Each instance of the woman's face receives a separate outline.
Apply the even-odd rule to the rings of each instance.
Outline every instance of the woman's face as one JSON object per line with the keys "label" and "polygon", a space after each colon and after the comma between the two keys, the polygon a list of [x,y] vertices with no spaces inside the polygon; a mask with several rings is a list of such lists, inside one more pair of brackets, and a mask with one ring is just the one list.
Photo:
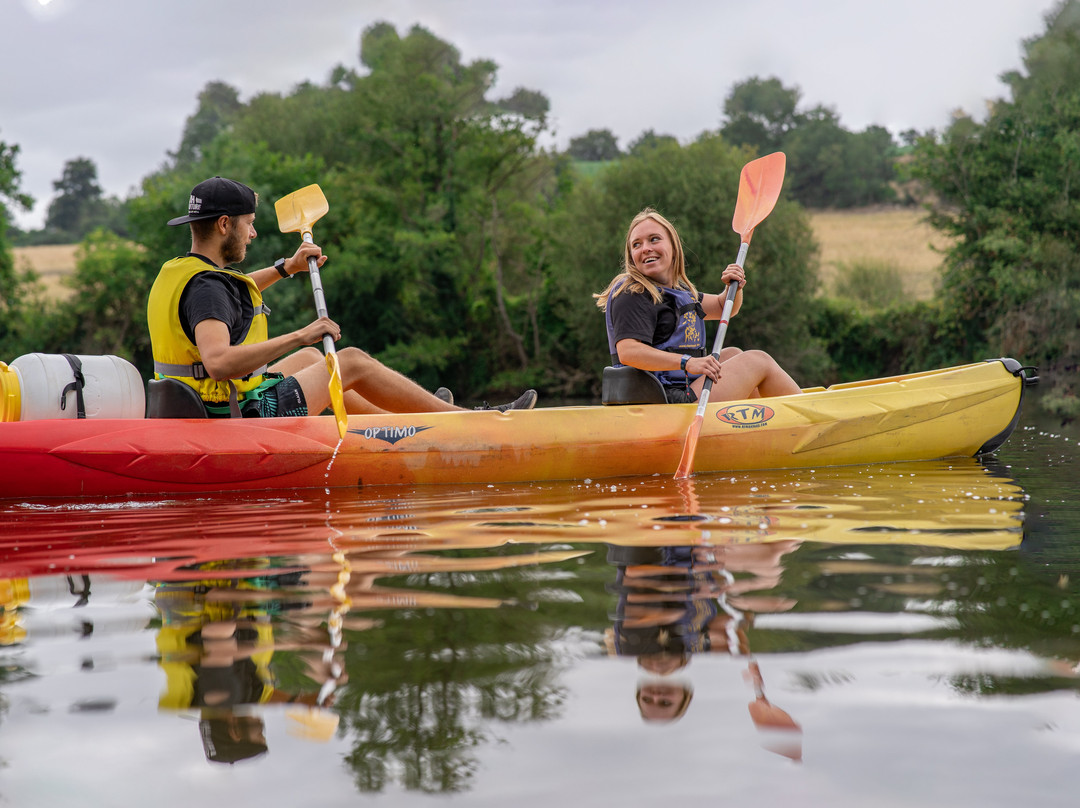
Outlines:
{"label": "woman's face", "polygon": [[644,219],[630,230],[629,243],[630,254],[636,268],[650,279],[663,285],[670,286],[674,279],[672,278],[674,248],[667,230],[657,222],[651,219]]}
{"label": "woman's face", "polygon": [[647,721],[672,721],[680,716],[688,698],[687,690],[677,685],[655,684],[645,684],[640,687],[637,696],[638,705],[641,717]]}

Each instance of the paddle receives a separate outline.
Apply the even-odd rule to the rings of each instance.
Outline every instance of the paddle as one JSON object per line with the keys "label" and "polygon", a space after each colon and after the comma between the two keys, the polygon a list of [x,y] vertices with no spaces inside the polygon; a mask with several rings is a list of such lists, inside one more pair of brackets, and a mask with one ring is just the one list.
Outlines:
{"label": "paddle", "polygon": [[[278,200],[275,205],[280,231],[285,232],[301,232],[303,242],[313,243],[312,225],[328,212],[328,203],[319,185],[313,184],[293,192]],[[323,341],[326,363],[330,374],[329,391],[340,439],[344,439],[347,429],[347,412],[345,408],[342,378],[333,339],[329,334],[324,334]],[[317,313],[320,318],[328,316],[317,259],[309,256],[308,265]]]}
{"label": "paddle", "polygon": [[[741,268],[744,263],[754,228],[771,213],[779,196],[786,168],[786,157],[781,151],[748,162],[742,169],[736,206],[732,224],[734,231],[740,235],[741,243],[735,263]],[[674,479],[683,479],[691,475],[695,452],[713,380],[706,378],[694,419],[687,433],[681,460]],[[733,283],[728,286],[719,326],[711,354],[718,359],[724,340],[738,286]]]}

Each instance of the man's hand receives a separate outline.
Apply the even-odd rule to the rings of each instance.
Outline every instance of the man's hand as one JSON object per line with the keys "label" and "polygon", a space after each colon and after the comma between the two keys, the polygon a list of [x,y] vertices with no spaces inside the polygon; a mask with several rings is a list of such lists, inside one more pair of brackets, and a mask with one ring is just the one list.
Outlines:
{"label": "man's hand", "polygon": [[321,341],[324,335],[329,334],[335,342],[340,339],[341,333],[341,328],[333,321],[327,317],[323,317],[300,329],[296,332],[303,344],[307,345],[317,343]]}
{"label": "man's hand", "polygon": [[327,256],[323,255],[321,248],[317,244],[311,243],[303,242],[292,257],[285,259],[285,270],[290,276],[302,271],[308,271],[308,257],[314,257],[317,259],[317,266],[321,268],[327,259]]}

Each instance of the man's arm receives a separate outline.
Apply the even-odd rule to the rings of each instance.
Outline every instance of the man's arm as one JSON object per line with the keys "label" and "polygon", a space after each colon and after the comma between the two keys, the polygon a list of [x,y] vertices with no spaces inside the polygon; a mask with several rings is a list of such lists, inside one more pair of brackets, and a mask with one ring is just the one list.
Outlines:
{"label": "man's arm", "polygon": [[[302,243],[293,256],[285,259],[283,268],[290,277],[300,272],[308,272],[308,258],[313,257],[317,259],[319,268],[325,263],[326,259],[318,245],[313,243]],[[283,278],[276,268],[272,266],[252,271],[248,275],[256,284],[260,291],[264,290]]]}
{"label": "man's arm", "polygon": [[328,333],[336,340],[340,337],[340,327],[328,318],[321,318],[298,330],[271,338],[264,342],[252,344],[230,345],[228,326],[222,321],[210,319],[200,321],[194,328],[195,339],[204,366],[210,377],[217,381],[240,378],[253,372],[264,365],[268,365],[295,349],[321,341],[322,335]]}

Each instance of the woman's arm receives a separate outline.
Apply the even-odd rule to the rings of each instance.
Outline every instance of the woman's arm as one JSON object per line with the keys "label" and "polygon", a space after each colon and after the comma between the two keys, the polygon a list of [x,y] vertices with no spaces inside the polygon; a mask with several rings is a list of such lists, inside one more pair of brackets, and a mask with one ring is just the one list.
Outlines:
{"label": "woman's arm", "polygon": [[[658,349],[634,339],[622,339],[617,342],[616,347],[619,361],[623,364],[647,371],[680,370],[682,366],[682,355]],[[720,379],[720,364],[711,354],[701,357],[691,357],[686,364],[686,371],[692,375],[706,375],[715,382]]]}
{"label": "woman's arm", "polygon": [[[745,284],[745,275],[742,268],[733,263],[726,268],[721,279],[725,285],[734,282],[738,283],[738,290],[735,296],[730,316],[737,314],[741,307],[743,299],[743,293],[742,289]],[[726,295],[726,288],[724,294],[706,294],[702,296],[702,307],[705,312],[705,319],[710,320],[721,319]]]}

